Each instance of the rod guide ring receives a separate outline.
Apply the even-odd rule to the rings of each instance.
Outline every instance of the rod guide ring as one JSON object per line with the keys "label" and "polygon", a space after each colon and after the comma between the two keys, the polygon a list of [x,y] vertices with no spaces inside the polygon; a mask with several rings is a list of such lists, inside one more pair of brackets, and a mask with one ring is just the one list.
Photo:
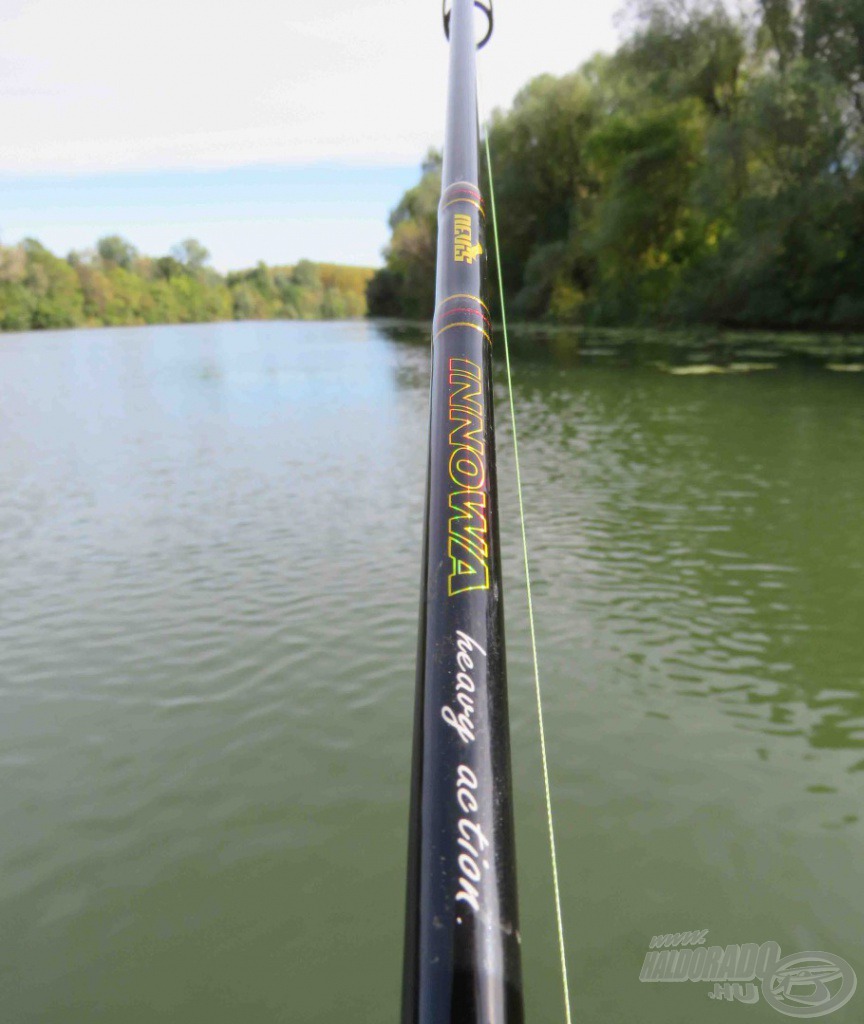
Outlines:
{"label": "rod guide ring", "polygon": [[[489,40],[492,34],[493,28],[493,21],[492,0],[474,0],[474,7],[478,8],[486,15],[487,21],[487,29],[485,34],[477,45],[478,50],[482,48]],[[447,0],[442,0],[442,15],[445,35],[449,42],[449,29],[451,13],[451,9],[447,9]]]}

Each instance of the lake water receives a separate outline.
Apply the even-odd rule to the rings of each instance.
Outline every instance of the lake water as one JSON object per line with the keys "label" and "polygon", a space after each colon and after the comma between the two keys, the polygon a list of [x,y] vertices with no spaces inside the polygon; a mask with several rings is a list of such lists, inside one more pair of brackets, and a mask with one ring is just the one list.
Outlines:
{"label": "lake water", "polygon": [[[408,785],[426,435],[428,350],[417,331],[362,324],[259,323],[11,335],[0,338],[0,997],[3,1021],[78,1024],[394,1021],[398,1017]],[[857,968],[862,990],[829,1020],[860,1023],[864,1009],[864,874],[862,868],[864,753],[864,376],[791,364],[749,375],[675,376],[634,360],[547,358],[519,359],[515,387],[575,1021],[608,1024],[782,1021],[777,1009],[709,1000],[710,983],[642,984],[638,976],[652,935],[709,928],[708,944],[778,941],[783,953],[828,950]],[[499,399],[499,462],[527,1020],[563,1020],[510,441],[502,383]]]}

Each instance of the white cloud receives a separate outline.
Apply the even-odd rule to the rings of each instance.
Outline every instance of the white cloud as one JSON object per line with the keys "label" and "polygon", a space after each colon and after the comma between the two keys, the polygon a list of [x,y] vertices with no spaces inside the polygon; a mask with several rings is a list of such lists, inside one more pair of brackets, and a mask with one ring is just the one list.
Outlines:
{"label": "white cloud", "polygon": [[[182,167],[224,167],[258,162],[287,163],[337,159],[354,162],[415,162],[442,137],[446,55],[437,0],[331,0],[326,7],[293,0],[153,0],[141,5],[113,0],[0,0],[3,57],[0,61],[0,171],[27,173]],[[620,0],[598,0],[589,7],[559,0],[532,0],[532,4],[495,0],[496,36],[481,56],[481,82],[487,106],[506,105],[518,89],[535,73],[571,71],[594,51],[614,47],[613,14]]]}

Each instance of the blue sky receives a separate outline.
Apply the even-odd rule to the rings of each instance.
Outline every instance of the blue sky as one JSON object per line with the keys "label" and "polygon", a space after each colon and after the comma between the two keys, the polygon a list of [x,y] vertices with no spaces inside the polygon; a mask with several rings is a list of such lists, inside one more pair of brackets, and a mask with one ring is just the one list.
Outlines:
{"label": "blue sky", "polygon": [[196,237],[210,249],[213,265],[221,271],[254,265],[260,259],[272,264],[294,262],[300,258],[375,266],[381,263],[380,251],[388,238],[387,215],[404,190],[416,181],[420,170],[414,165],[355,166],[331,163],[316,165],[238,167],[213,170],[183,169],[21,176],[0,174],[0,242],[12,242],[31,235],[60,255],[72,249],[92,247],[99,236],[118,233],[130,239],[144,253],[161,254],[186,237]]}
{"label": "blue sky", "polygon": [[[122,233],[144,252],[160,254],[185,237],[195,236],[208,247],[219,270],[247,266],[255,262],[290,263],[301,257],[377,265],[387,236],[386,215],[417,176],[423,154],[443,137],[447,53],[439,0],[330,0],[324,5],[292,0],[152,0],[145,5],[99,0],[0,0],[0,240],[8,243],[32,235],[59,253],[90,246],[104,233]],[[537,74],[570,72],[598,50],[612,50],[619,38],[614,14],[625,0],[596,0],[584,5],[567,0],[495,0],[496,34],[480,55],[481,114],[509,105],[518,89]]]}

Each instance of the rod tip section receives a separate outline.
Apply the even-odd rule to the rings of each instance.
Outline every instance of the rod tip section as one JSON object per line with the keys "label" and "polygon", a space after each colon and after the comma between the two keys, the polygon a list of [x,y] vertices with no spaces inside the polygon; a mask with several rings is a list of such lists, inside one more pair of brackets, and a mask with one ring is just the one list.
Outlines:
{"label": "rod tip section", "polygon": [[[477,44],[478,50],[485,46],[491,37],[493,30],[493,17],[492,0],[474,0],[474,6],[483,12],[486,17],[486,32]],[[442,0],[442,17],[445,36],[449,42],[450,36],[449,30],[452,6],[452,0],[449,9],[447,5],[447,0]]]}

